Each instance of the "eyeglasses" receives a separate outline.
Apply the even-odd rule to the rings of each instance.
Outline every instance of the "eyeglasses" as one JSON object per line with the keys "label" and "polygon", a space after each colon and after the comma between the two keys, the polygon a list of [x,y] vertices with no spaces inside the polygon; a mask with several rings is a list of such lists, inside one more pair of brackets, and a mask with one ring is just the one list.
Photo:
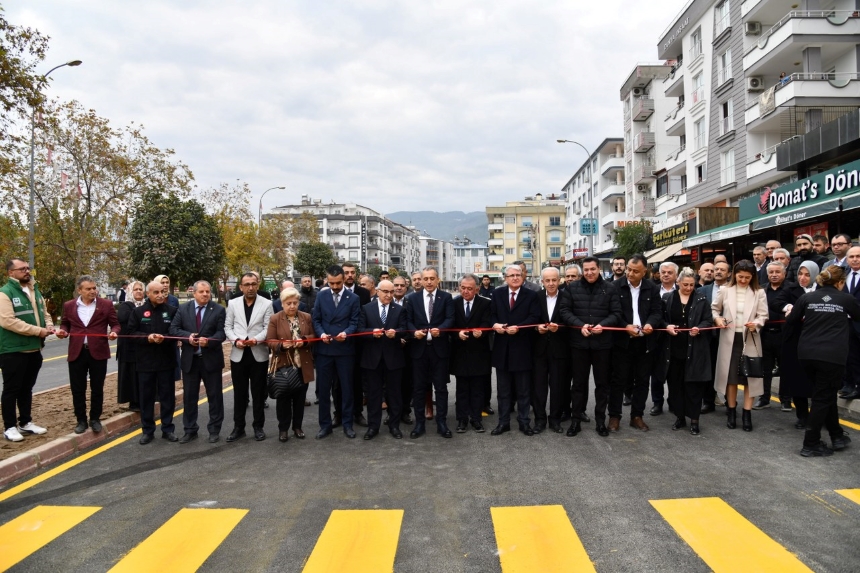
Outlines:
{"label": "eyeglasses", "polygon": [[395,291],[391,290],[387,290],[377,289],[377,292],[385,294],[391,294]]}
{"label": "eyeglasses", "polygon": [[510,274],[506,275],[505,274],[506,278],[519,277],[523,275],[519,273],[518,273],[516,274]]}
{"label": "eyeglasses", "polygon": [[839,247],[842,246],[846,246],[850,243],[844,242],[834,242],[830,244],[832,245],[830,246],[835,246]]}
{"label": "eyeglasses", "polygon": [[21,267],[10,269],[10,270],[14,272],[23,271],[28,272],[31,270],[29,266],[25,266],[27,267]]}

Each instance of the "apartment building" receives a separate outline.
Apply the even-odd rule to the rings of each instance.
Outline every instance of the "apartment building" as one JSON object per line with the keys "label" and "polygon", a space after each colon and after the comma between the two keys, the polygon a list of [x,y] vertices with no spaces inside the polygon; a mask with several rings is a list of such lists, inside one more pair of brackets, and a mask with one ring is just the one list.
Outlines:
{"label": "apartment building", "polygon": [[533,196],[526,197],[521,201],[509,201],[503,206],[489,206],[485,208],[488,220],[489,240],[488,267],[492,274],[497,274],[503,271],[505,266],[517,260],[524,260],[530,277],[537,276],[541,268],[550,265],[558,266],[561,262],[565,247],[565,228],[564,221],[567,200],[566,196],[553,194],[545,198],[539,193]]}
{"label": "apartment building", "polygon": [[357,263],[362,270],[378,264],[384,268],[394,267],[400,272],[408,273],[420,268],[421,254],[421,244],[418,233],[413,227],[394,222],[373,209],[353,203],[338,203],[332,200],[328,203],[303,195],[300,204],[275,207],[268,216],[285,216],[309,213],[317,217],[319,240],[332,248],[339,261]]}
{"label": "apartment building", "polygon": [[479,276],[488,272],[488,249],[487,245],[477,244],[473,243],[468,237],[459,238],[455,236],[453,242],[454,271],[457,279],[467,273],[473,273]]}
{"label": "apartment building", "polygon": [[445,290],[451,290],[457,287],[457,276],[455,266],[454,247],[451,242],[438,239],[423,235],[419,237],[420,248],[419,257],[419,265],[412,270],[420,270],[427,266],[431,266],[436,268],[438,272],[441,286]]}
{"label": "apartment building", "polygon": [[613,231],[628,221],[625,193],[627,179],[625,174],[624,141],[620,138],[608,138],[603,140],[561,189],[562,194],[567,197],[565,212],[566,237],[564,259],[570,261],[594,254],[608,256],[614,250]]}

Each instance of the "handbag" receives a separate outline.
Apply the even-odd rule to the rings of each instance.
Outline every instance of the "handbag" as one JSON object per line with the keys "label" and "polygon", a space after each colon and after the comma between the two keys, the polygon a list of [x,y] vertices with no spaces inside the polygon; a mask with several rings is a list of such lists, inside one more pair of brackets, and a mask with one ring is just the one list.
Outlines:
{"label": "handbag", "polygon": [[[751,333],[748,330],[744,338],[744,345],[740,359],[738,363],[738,375],[750,378],[763,378],[764,369],[763,366],[763,358],[760,356],[747,356],[745,353],[747,339]],[[754,336],[753,339],[753,344],[757,351],[758,351]]]}
{"label": "handbag", "polygon": [[275,369],[276,355],[274,352],[270,362],[267,380],[267,388],[268,394],[271,399],[277,399],[281,397],[286,397],[291,395],[304,387],[304,383],[302,375],[300,371],[293,362],[292,356],[287,351],[287,355],[290,359],[291,365]]}

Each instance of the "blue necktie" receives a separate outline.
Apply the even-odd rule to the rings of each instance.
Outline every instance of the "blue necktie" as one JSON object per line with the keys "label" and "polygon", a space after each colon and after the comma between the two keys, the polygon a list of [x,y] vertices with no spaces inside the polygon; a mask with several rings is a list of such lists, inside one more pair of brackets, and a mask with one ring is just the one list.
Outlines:
{"label": "blue necktie", "polygon": [[387,318],[386,305],[382,305],[381,319],[383,326],[385,325]]}

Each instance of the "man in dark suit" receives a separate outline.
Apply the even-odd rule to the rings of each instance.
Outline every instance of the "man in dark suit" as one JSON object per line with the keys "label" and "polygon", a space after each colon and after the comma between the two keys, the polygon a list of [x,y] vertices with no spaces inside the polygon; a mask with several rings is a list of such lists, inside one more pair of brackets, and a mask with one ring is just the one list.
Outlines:
{"label": "man in dark suit", "polygon": [[[412,367],[411,354],[408,346],[410,339],[409,337],[402,337],[400,342],[404,357],[405,364],[401,374],[401,422],[405,424],[412,424],[413,420],[411,416],[412,390],[413,385],[412,376]],[[394,288],[394,295],[391,303],[403,307],[406,301],[406,297],[410,291],[407,279],[403,276],[396,276],[392,281]]]}
{"label": "man in dark suit", "polygon": [[416,439],[425,433],[425,419],[424,402],[426,393],[432,386],[435,391],[437,432],[445,438],[451,438],[452,434],[447,423],[449,369],[448,365],[450,352],[448,333],[443,331],[452,327],[454,323],[454,308],[451,295],[438,289],[439,278],[437,270],[433,267],[425,267],[420,275],[425,290],[406,297],[406,304],[408,329],[413,332],[414,339],[411,345],[411,350],[413,361],[413,407],[415,411],[415,426],[409,436]]}
{"label": "man in dark suit", "polygon": [[401,340],[405,336],[406,324],[406,313],[403,307],[392,303],[394,288],[392,281],[382,280],[376,290],[377,299],[362,307],[359,331],[374,334],[365,337],[361,361],[367,395],[368,429],[364,436],[364,440],[370,440],[378,434],[382,416],[383,390],[387,392],[388,423],[389,431],[394,438],[401,439],[403,434],[399,428],[402,408],[401,377],[405,362]]}
{"label": "man in dark suit", "polygon": [[[849,352],[844,384],[842,389],[838,392],[839,397],[849,400],[860,398],[860,323],[853,321],[853,327],[850,331],[849,340]],[[844,289],[860,301],[860,246],[853,246],[848,249],[846,257],[847,263],[846,283]]]}
{"label": "man in dark suit", "polygon": [[179,441],[181,445],[197,438],[199,427],[197,421],[200,383],[203,382],[209,406],[209,418],[207,426],[209,444],[218,442],[224,415],[222,380],[222,371],[225,365],[222,344],[226,338],[225,329],[226,309],[211,300],[211,287],[209,282],[200,280],[193,285],[193,301],[181,305],[171,324],[169,335],[186,338],[182,341],[181,368],[183,375],[183,401],[184,407],[183,418],[184,434]]}
{"label": "man in dark suit", "polygon": [[[363,374],[360,364],[363,340],[359,338],[353,340],[354,352],[353,379],[352,383],[353,393],[353,410],[352,417],[355,424],[359,426],[367,426],[367,422],[363,414],[364,391],[363,386]],[[358,295],[360,307],[362,307],[371,301],[371,294],[368,290],[357,283],[357,269],[353,263],[347,262],[342,265],[344,272],[344,290]],[[341,384],[335,384],[334,396],[335,400],[335,421],[343,416],[338,407],[342,403],[340,398]]]}
{"label": "man in dark suit", "polygon": [[[77,424],[74,431],[78,434],[84,433],[89,425],[96,434],[103,429],[99,419],[103,408],[103,390],[108,360],[111,356],[108,340],[115,340],[120,330],[120,325],[112,302],[106,299],[98,298],[98,289],[94,278],[88,275],[83,275],[77,279],[76,284],[79,297],[66,302],[64,306],[60,332],[56,333],[59,339],[71,335],[68,350],[68,365],[70,385]],[[86,410],[86,392],[88,375],[90,380],[91,402],[89,419]],[[108,338],[103,336],[109,331]]]}
{"label": "man in dark suit", "polygon": [[454,328],[460,330],[451,337],[452,343],[451,372],[456,378],[456,393],[455,410],[458,423],[456,433],[465,433],[470,422],[476,432],[481,433],[485,431],[482,422],[482,408],[490,398],[485,395],[484,383],[487,376],[491,374],[491,355],[489,343],[489,332],[479,329],[491,327],[490,299],[478,296],[479,287],[478,278],[473,274],[466,274],[460,281],[460,296],[453,299],[454,311]]}
{"label": "man in dark suit", "polygon": [[569,329],[560,327],[561,321],[559,302],[560,273],[556,267],[544,268],[541,274],[544,290],[538,293],[538,306],[541,313],[533,344],[534,367],[532,376],[531,399],[535,417],[535,433],[541,433],[547,426],[546,402],[549,395],[550,406],[548,419],[550,429],[557,433],[562,433],[561,420],[565,402],[570,400],[570,365]]}
{"label": "man in dark suit", "polygon": [[632,385],[632,399],[630,425],[645,432],[649,429],[643,418],[649,387],[649,382],[658,349],[658,338],[654,333],[654,328],[660,328],[663,314],[659,288],[653,281],[645,280],[648,264],[644,256],[636,253],[626,262],[626,279],[616,280],[613,284],[618,293],[621,307],[621,325],[626,330],[613,332],[612,372],[609,401],[609,421],[607,429],[611,432],[619,432],[624,389]]}
{"label": "man in dark suit", "polygon": [[342,420],[344,434],[349,438],[355,438],[353,427],[353,377],[355,353],[354,338],[347,336],[356,333],[360,320],[360,310],[359,297],[344,288],[344,269],[336,264],[327,268],[327,278],[329,289],[320,292],[316,299],[313,314],[313,323],[316,336],[322,339],[322,344],[316,344],[315,351],[316,380],[318,389],[320,430],[317,435],[317,439],[324,438],[332,433],[331,403],[330,398],[332,382],[336,374],[342,387],[341,400]]}
{"label": "man in dark suit", "polygon": [[510,421],[512,394],[515,390],[517,403],[517,417],[520,431],[527,436],[533,436],[534,432],[530,425],[529,413],[532,361],[532,344],[533,328],[520,329],[520,325],[536,325],[540,321],[537,293],[524,287],[524,274],[519,265],[507,265],[505,273],[506,285],[495,289],[491,302],[491,320],[496,333],[492,353],[492,363],[496,370],[499,421],[497,427],[490,434],[497,435],[510,431]]}

